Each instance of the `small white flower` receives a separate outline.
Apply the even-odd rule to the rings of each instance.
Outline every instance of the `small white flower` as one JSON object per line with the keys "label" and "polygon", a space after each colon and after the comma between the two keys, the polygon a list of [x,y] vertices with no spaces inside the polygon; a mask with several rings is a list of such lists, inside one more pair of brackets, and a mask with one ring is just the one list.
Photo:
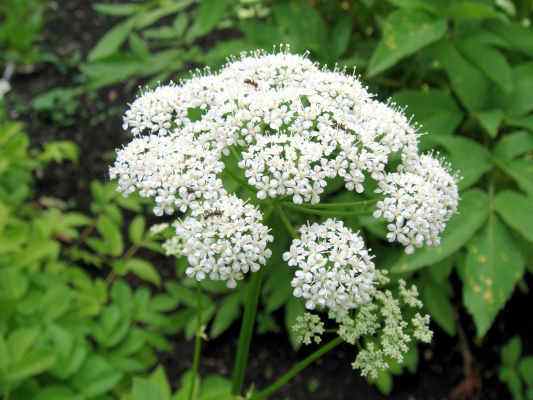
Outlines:
{"label": "small white flower", "polygon": [[303,298],[307,309],[327,308],[331,311],[340,315],[369,301],[374,290],[375,267],[361,237],[344,226],[342,222],[333,219],[329,219],[321,224],[303,225],[299,230],[301,237],[293,241],[289,250],[283,256],[290,266],[298,268],[291,283],[294,289],[293,294],[297,297]]}
{"label": "small white flower", "polygon": [[179,241],[179,252],[187,257],[189,266],[186,271],[187,275],[200,281],[207,278],[226,281],[228,286],[232,288],[236,286],[236,281],[243,279],[246,273],[258,271],[265,264],[271,255],[271,251],[267,246],[273,239],[267,227],[261,223],[261,212],[251,205],[246,203],[234,196],[224,196],[212,202],[206,202],[200,207],[194,210],[191,216],[175,223],[176,237],[171,239],[172,248],[178,248],[175,243]]}

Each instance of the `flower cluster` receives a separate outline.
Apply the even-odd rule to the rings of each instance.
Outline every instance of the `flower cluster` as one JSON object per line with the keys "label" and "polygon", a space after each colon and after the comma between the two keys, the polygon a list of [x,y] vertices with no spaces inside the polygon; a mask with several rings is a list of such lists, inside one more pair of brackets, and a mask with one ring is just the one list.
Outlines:
{"label": "flower cluster", "polygon": [[294,296],[304,298],[306,309],[327,308],[332,312],[339,315],[343,315],[360,305],[368,302],[374,289],[373,285],[375,272],[374,263],[361,237],[344,226],[342,222],[333,219],[329,219],[321,224],[303,225],[299,230],[300,238],[293,241],[288,252],[282,256],[289,266],[297,267],[292,283]]}
{"label": "flower cluster", "polygon": [[424,244],[436,246],[440,244],[440,235],[445,228],[446,223],[455,212],[458,204],[458,191],[455,179],[437,159],[429,155],[423,155],[417,160],[404,167],[400,167],[398,172],[386,174],[384,179],[379,182],[378,192],[384,194],[384,199],[378,202],[374,217],[383,217],[389,222],[387,226],[389,232],[387,236],[390,241],[397,241],[406,247],[406,253],[412,253],[416,247],[420,247]]}
{"label": "flower cluster", "polygon": [[271,255],[271,251],[266,247],[273,239],[267,227],[260,223],[261,213],[254,207],[233,196],[228,196],[220,199],[216,202],[207,202],[188,217],[175,223],[176,236],[170,239],[166,244],[167,253],[180,253],[187,256],[189,266],[186,270],[186,274],[200,281],[208,277],[213,280],[225,280],[229,288],[234,288],[237,281],[243,279],[245,273],[258,271]]}

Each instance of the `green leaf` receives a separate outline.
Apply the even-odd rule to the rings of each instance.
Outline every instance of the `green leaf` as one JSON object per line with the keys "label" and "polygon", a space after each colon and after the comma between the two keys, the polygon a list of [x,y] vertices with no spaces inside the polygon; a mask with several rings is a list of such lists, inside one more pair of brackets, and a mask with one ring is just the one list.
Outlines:
{"label": "green leaf", "polygon": [[517,370],[514,368],[506,366],[501,366],[499,373],[499,379],[506,384],[508,388],[512,395],[513,400],[524,400],[523,393],[523,385]]}
{"label": "green leaf", "polygon": [[441,41],[435,49],[435,56],[439,64],[443,66],[450,80],[452,88],[462,102],[469,111],[474,112],[484,110],[488,97],[491,86],[490,82],[480,70],[465,58],[462,55],[452,43],[447,41]]}
{"label": "green leaf", "polygon": [[41,332],[41,330],[37,327],[27,328],[20,328],[12,332],[9,336],[7,343],[9,349],[11,354],[10,359],[13,364],[20,361],[32,347]]}
{"label": "green leaf", "polygon": [[514,90],[509,93],[502,92],[493,94],[493,96],[497,96],[497,103],[505,110],[507,115],[512,117],[525,115],[533,110],[533,96],[530,95],[533,91],[533,62],[530,62],[519,65],[512,70],[514,85]]}
{"label": "green leaf", "polygon": [[139,215],[135,217],[129,226],[129,238],[133,244],[138,245],[142,242],[145,229],[145,221],[144,217]]}
{"label": "green leaf", "polygon": [[86,361],[78,372],[72,379],[72,385],[82,393],[87,398],[92,398],[107,393],[117,385],[123,377],[123,373],[115,369],[104,357],[94,354],[93,353]]}
{"label": "green leaf", "polygon": [[230,2],[229,0],[201,0],[195,22],[189,33],[191,37],[195,38],[206,34],[215,28],[222,19]]}
{"label": "green leaf", "polygon": [[52,387],[48,387],[39,389],[39,393],[32,399],[34,400],[81,400],[79,396],[76,396],[72,390],[66,386],[54,386]]}
{"label": "green leaf", "polygon": [[102,236],[110,254],[114,256],[120,256],[123,252],[124,249],[122,235],[118,226],[107,216],[101,215],[97,221],[96,227],[98,231]]}
{"label": "green leaf", "polygon": [[393,380],[392,376],[390,372],[385,370],[381,370],[378,374],[377,378],[373,382],[381,393],[385,395],[389,395],[392,391],[393,387]]}
{"label": "green leaf", "polygon": [[493,110],[477,112],[476,116],[479,121],[481,125],[489,135],[490,137],[494,138],[497,136],[499,128],[503,120],[504,115],[503,111],[497,109]]}
{"label": "green leaf", "polygon": [[287,331],[293,349],[297,350],[301,345],[296,339],[295,331],[292,328],[296,322],[296,318],[304,314],[305,310],[304,304],[301,300],[291,296],[285,307],[285,324]]}
{"label": "green leaf", "polygon": [[472,20],[481,19],[502,18],[502,14],[495,10],[493,6],[476,1],[467,1],[464,0],[451,2],[449,6],[446,10],[445,15],[456,20]]}
{"label": "green leaf", "polygon": [[52,367],[56,361],[56,356],[51,352],[44,350],[39,350],[41,351],[30,352],[17,363],[11,364],[8,372],[2,375],[2,380],[11,384],[22,381],[31,377],[42,373]]}
{"label": "green leaf", "polygon": [[231,325],[240,315],[241,294],[237,292],[227,296],[222,303],[218,311],[217,312],[211,327],[210,337],[215,338],[227,330]]}
{"label": "green leaf", "polygon": [[522,276],[524,272],[524,260],[519,249],[504,224],[500,222],[497,216],[492,215],[482,233],[469,243],[464,276],[463,294],[465,306],[472,315],[476,325],[478,337],[483,337],[491,326],[495,317],[510,297],[516,283]]}
{"label": "green leaf", "polygon": [[98,13],[109,15],[118,16],[125,16],[133,14],[142,10],[143,9],[142,5],[129,3],[127,4],[112,4],[99,3],[92,6]]}
{"label": "green leaf", "polygon": [[500,37],[509,45],[511,49],[523,52],[525,55],[529,56],[533,55],[533,31],[529,28],[524,27],[517,23],[506,23],[502,21],[492,21],[488,26],[491,31]]}
{"label": "green leaf", "polygon": [[463,113],[452,96],[446,91],[435,89],[427,90],[403,90],[396,93],[392,98],[399,106],[407,106],[406,114],[413,117],[416,122],[422,125],[421,131],[433,134],[452,134],[462,121],[463,117]]}
{"label": "green leaf", "polygon": [[495,145],[493,152],[494,156],[495,156],[502,160],[511,160],[519,156],[527,153],[533,150],[533,133],[526,131],[520,131],[507,134]]}
{"label": "green leaf", "polygon": [[427,279],[422,286],[422,298],[425,306],[429,312],[433,320],[450,336],[455,336],[456,332],[455,313],[450,298],[450,293],[446,286],[447,282],[439,284]]}
{"label": "green leaf", "polygon": [[231,400],[235,398],[231,393],[231,383],[226,379],[220,376],[212,375],[205,378],[202,382],[199,398],[199,400]]}
{"label": "green leaf", "polygon": [[462,177],[459,183],[459,188],[463,190],[475,184],[481,177],[481,176],[492,168],[492,164],[490,158],[490,153],[482,146],[476,142],[466,137],[445,135],[427,135],[421,140],[424,148],[428,147],[437,148],[444,150],[446,157],[450,162],[452,166]]}
{"label": "green leaf", "polygon": [[503,364],[510,367],[514,367],[518,362],[520,358],[522,351],[522,344],[521,340],[519,336],[515,336],[505,344],[501,349],[501,359]]}
{"label": "green leaf", "polygon": [[478,190],[469,190],[463,194],[459,204],[459,209],[457,214],[450,220],[442,238],[441,245],[435,248],[423,248],[416,251],[411,255],[404,254],[391,268],[391,272],[396,273],[402,273],[417,270],[423,267],[434,264],[444,259],[458,250],[482,227],[486,220],[489,213],[489,202],[486,193]]}
{"label": "green leaf", "polygon": [[134,25],[134,19],[129,19],[116,25],[104,35],[90,52],[87,59],[91,62],[99,60],[107,57],[116,52],[127,39]]}
{"label": "green leaf", "polygon": [[447,29],[446,20],[433,17],[421,11],[404,11],[400,10],[392,13],[385,21],[382,29],[383,33],[383,37],[372,55],[368,68],[368,76],[371,77],[380,73],[396,64],[400,60],[414,53],[424,47],[440,39],[445,35]]}
{"label": "green leaf", "polygon": [[146,59],[150,57],[150,51],[147,44],[139,35],[132,31],[129,36],[129,43],[130,47],[135,55],[141,59]]}
{"label": "green leaf", "polygon": [[531,196],[533,196],[533,161],[528,160],[524,159],[517,159],[515,160],[507,161],[502,163],[498,163],[498,166],[507,174],[515,180],[519,187]]}
{"label": "green leaf", "polygon": [[171,390],[165,373],[163,367],[158,367],[148,379],[142,378],[133,378],[132,400],[171,400]]}
{"label": "green leaf", "polygon": [[520,360],[519,367],[519,371],[522,378],[526,383],[527,385],[532,386],[533,386],[533,356],[528,356],[530,357],[525,357]]}
{"label": "green leaf", "polygon": [[533,198],[521,194],[513,191],[502,191],[497,194],[494,201],[495,210],[496,210],[505,223],[518,232],[525,238],[533,243]]}
{"label": "green leaf", "polygon": [[156,268],[149,262],[145,260],[138,258],[131,258],[127,260],[126,259],[125,264],[126,270],[133,273],[140,278],[147,281],[152,283],[158,286],[161,284],[161,279],[159,274]]}
{"label": "green leaf", "polygon": [[510,66],[503,54],[498,50],[474,40],[463,40],[458,44],[458,48],[466,59],[481,70],[488,78],[501,87],[504,91],[509,92],[513,90],[514,86],[512,71]]}
{"label": "green leaf", "polygon": [[352,32],[353,26],[353,20],[351,15],[346,14],[340,17],[335,24],[332,29],[330,33],[330,38],[332,57],[335,61],[345,53],[348,47],[350,40]]}

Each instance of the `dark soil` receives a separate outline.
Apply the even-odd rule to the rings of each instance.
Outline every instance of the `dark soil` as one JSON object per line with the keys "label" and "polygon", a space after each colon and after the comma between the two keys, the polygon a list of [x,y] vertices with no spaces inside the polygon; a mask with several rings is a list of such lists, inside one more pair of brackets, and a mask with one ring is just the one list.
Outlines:
{"label": "dark soil", "polygon": [[[468,346],[473,357],[473,366],[481,378],[481,388],[477,391],[475,379],[468,379],[464,385],[464,348],[457,337],[451,338],[434,326],[436,332],[432,347],[421,347],[419,367],[415,375],[407,373],[395,379],[393,393],[386,398],[349,367],[355,356],[354,347],[340,346],[310,367],[273,398],[278,399],[303,399],[330,400],[355,399],[436,400],[449,399],[453,391],[459,387],[467,388],[465,399],[499,400],[512,398],[498,379],[499,353],[500,346],[517,333],[524,339],[525,352],[533,353],[532,345],[526,340],[533,332],[533,321],[529,316],[530,295],[517,290],[504,312],[499,315],[496,322],[483,343],[477,344],[471,343],[475,333],[473,325],[465,311],[461,321],[469,341]],[[131,82],[127,85],[100,90],[96,96],[82,96],[72,125],[62,127],[52,121],[48,115],[38,115],[28,106],[35,96],[58,86],[72,86],[78,84],[80,75],[75,67],[61,67],[50,64],[42,64],[32,74],[16,74],[12,82],[14,89],[9,98],[11,116],[25,120],[34,145],[38,146],[50,140],[67,139],[77,143],[81,151],[79,165],[51,166],[43,175],[38,187],[38,196],[52,196],[66,200],[74,199],[78,207],[88,207],[88,185],[92,179],[106,180],[108,166],[113,158],[113,151],[128,139],[121,128],[121,114],[127,102],[134,98],[137,82]],[[107,29],[112,26],[114,20],[97,14],[93,11],[89,0],[72,0],[59,3],[49,14],[42,46],[62,60],[69,60],[77,51],[83,57]],[[306,354],[306,348],[294,353],[283,333],[254,336],[252,344],[251,357],[246,383],[262,387],[280,375]],[[203,350],[202,372],[230,375],[238,334],[238,326],[234,326],[231,330],[218,339],[206,343]],[[175,341],[173,352],[162,354],[160,358],[173,382],[177,384],[182,373],[191,366],[193,344],[178,336]],[[277,320],[282,321],[282,315],[277,315]],[[456,284],[456,294],[461,292]]]}

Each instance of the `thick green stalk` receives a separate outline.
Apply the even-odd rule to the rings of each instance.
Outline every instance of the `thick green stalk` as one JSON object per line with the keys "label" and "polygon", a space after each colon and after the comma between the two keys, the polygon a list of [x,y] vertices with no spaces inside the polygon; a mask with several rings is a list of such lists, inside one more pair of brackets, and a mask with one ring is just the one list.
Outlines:
{"label": "thick green stalk", "polygon": [[245,303],[244,314],[240,331],[236,357],[234,367],[232,379],[232,395],[240,395],[244,381],[245,372],[247,365],[250,346],[257,309],[261,285],[261,281],[264,268],[262,268],[252,275],[249,285]]}
{"label": "thick green stalk", "polygon": [[318,359],[323,355],[342,343],[342,338],[337,337],[324,345],[303,360],[295,364],[292,368],[279,378],[272,384],[266,388],[252,395],[251,400],[262,400],[267,398],[280,389],[297,375],[304,369]]}
{"label": "thick green stalk", "polygon": [[198,374],[201,354],[201,349],[203,332],[202,319],[202,307],[200,293],[200,289],[197,290],[198,294],[198,314],[197,316],[198,320],[196,333],[195,338],[195,343],[193,360],[192,371],[192,375],[188,397],[188,400],[193,400],[194,396],[196,383]]}

